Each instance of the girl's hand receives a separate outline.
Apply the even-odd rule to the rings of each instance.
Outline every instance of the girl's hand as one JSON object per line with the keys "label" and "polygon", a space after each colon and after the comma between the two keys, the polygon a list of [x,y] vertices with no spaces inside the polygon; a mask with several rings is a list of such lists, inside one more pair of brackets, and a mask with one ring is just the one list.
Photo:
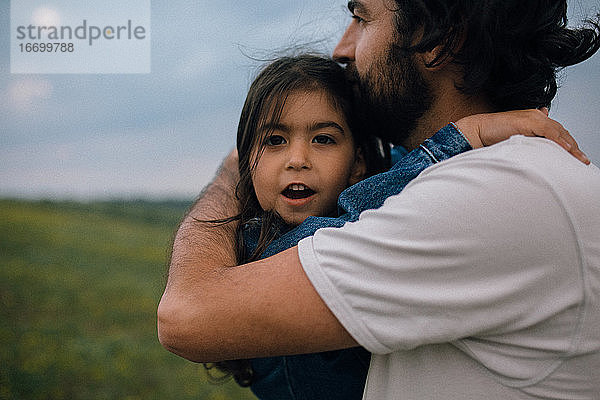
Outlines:
{"label": "girl's hand", "polygon": [[519,135],[545,137],[557,143],[585,164],[590,164],[590,160],[578,147],[577,143],[566,129],[558,122],[548,117],[548,108],[524,110],[472,115],[461,119],[454,124],[463,134],[471,144],[474,149],[495,144],[508,138],[513,135]]}

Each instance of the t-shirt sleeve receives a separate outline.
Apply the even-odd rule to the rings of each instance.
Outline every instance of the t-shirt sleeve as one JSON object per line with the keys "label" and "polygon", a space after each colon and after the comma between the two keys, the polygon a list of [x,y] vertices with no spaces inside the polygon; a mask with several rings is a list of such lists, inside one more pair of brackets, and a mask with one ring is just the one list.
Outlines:
{"label": "t-shirt sleeve", "polygon": [[300,260],[312,284],[336,317],[361,346],[378,355],[428,344],[450,342],[463,338],[484,335],[495,335],[530,327],[559,312],[575,306],[579,302],[581,279],[576,265],[565,269],[577,258],[577,249],[568,216],[551,187],[534,169],[527,169],[500,158],[480,157],[486,150],[460,156],[430,168],[408,185],[401,194],[389,198],[380,209],[364,212],[358,221],[337,229],[322,229],[299,243]]}

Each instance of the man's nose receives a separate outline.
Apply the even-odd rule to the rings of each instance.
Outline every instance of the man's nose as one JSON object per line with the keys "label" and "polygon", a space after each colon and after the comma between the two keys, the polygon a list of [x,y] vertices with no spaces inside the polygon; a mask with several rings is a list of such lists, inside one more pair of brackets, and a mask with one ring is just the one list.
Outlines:
{"label": "man's nose", "polygon": [[350,23],[347,28],[339,42],[334,50],[333,55],[333,59],[337,62],[344,64],[355,61],[355,32],[354,27],[352,23]]}
{"label": "man's nose", "polygon": [[303,143],[292,143],[289,148],[288,155],[288,160],[286,164],[286,169],[296,170],[309,169],[312,167],[310,160],[309,150],[309,146]]}

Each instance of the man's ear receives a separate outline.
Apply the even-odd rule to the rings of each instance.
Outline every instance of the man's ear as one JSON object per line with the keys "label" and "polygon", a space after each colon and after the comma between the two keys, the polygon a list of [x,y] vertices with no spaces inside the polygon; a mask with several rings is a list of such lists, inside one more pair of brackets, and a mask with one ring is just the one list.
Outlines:
{"label": "man's ear", "polygon": [[430,71],[438,71],[446,66],[451,60],[451,56],[447,55],[442,55],[444,45],[440,44],[429,51],[422,53],[420,53],[422,58],[423,64],[426,69]]}
{"label": "man's ear", "polygon": [[432,49],[432,50],[421,53],[423,63],[428,70],[433,71],[438,71],[446,66],[454,60],[453,54],[456,54],[462,47],[466,38],[465,32],[459,31],[459,35],[455,37],[453,29],[447,39]]}
{"label": "man's ear", "polygon": [[358,147],[355,152],[355,157],[354,162],[351,169],[351,173],[349,179],[349,184],[353,185],[364,179],[367,171],[365,159],[362,148]]}

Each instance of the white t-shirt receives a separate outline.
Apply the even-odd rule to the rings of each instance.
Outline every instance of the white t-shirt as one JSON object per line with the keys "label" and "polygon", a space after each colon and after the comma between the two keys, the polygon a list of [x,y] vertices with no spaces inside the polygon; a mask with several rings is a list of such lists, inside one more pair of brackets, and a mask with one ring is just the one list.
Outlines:
{"label": "white t-shirt", "polygon": [[538,138],[514,137],[497,145],[463,154],[427,169],[398,195],[389,198],[380,209],[364,212],[358,221],[337,229],[325,228],[299,243],[300,260],[309,278],[330,309],[358,343],[373,353],[364,399],[447,399],[600,399],[600,169],[582,164],[553,142]]}

